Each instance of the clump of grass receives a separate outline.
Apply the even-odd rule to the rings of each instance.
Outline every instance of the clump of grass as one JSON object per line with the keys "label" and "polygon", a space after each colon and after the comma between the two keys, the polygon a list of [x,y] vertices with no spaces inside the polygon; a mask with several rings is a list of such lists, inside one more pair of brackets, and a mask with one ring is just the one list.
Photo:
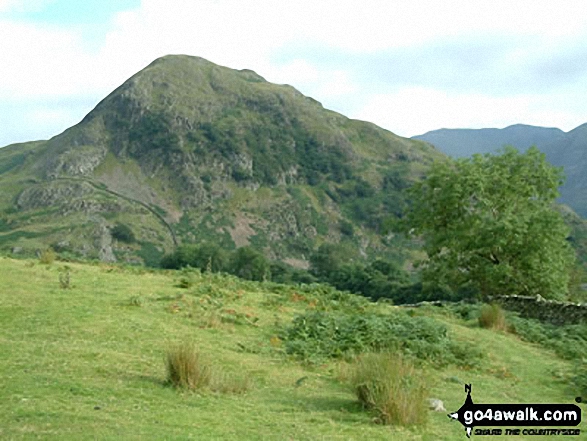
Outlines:
{"label": "clump of grass", "polygon": [[483,305],[480,310],[479,321],[479,325],[484,328],[490,329],[494,329],[498,330],[503,331],[507,330],[507,326],[504,311],[499,305],[495,304],[489,305]]}
{"label": "clump of grass", "polygon": [[208,387],[211,381],[211,368],[196,349],[194,345],[189,343],[183,343],[170,348],[167,352],[166,360],[167,376],[167,382],[178,388],[193,390],[199,390]]}
{"label": "clump of grass", "polygon": [[167,353],[166,363],[167,373],[167,382],[177,388],[197,391],[208,390],[221,393],[242,394],[249,390],[252,384],[252,379],[248,373],[227,373],[210,365],[194,345],[188,342],[186,342],[173,346]]}
{"label": "clump of grass", "polygon": [[56,254],[54,250],[50,248],[46,249],[40,253],[39,258],[40,263],[49,265],[53,263],[54,262],[56,258]]}
{"label": "clump of grass", "polygon": [[71,282],[70,273],[69,269],[65,269],[59,273],[59,280],[60,288],[63,289],[70,289],[71,287]]}
{"label": "clump of grass", "polygon": [[427,416],[427,408],[425,400],[426,388],[420,374],[416,372],[411,364],[397,355],[390,353],[367,353],[358,358],[355,366],[349,375],[350,381],[358,399],[365,408],[370,409],[377,413],[378,420],[384,424],[402,425],[404,426],[425,423]]}

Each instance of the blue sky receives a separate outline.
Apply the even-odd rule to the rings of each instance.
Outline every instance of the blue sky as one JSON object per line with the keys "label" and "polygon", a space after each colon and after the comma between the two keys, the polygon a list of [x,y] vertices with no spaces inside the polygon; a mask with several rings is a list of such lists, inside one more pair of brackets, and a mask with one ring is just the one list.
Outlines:
{"label": "blue sky", "polygon": [[587,10],[584,1],[505,0],[370,0],[366,1],[300,0],[285,2],[265,0],[0,0],[0,145],[54,136],[82,119],[109,92],[159,56],[171,53],[197,55],[228,67],[253,69],[269,81],[290,84],[330,108],[351,117],[371,121],[401,136],[412,136],[443,127],[503,127],[520,122],[569,130],[587,121]]}

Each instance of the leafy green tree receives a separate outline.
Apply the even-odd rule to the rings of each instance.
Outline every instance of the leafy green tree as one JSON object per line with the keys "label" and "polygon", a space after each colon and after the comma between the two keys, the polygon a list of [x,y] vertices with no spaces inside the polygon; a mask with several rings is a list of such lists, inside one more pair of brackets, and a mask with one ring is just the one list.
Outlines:
{"label": "leafy green tree", "polygon": [[469,287],[485,296],[506,294],[541,295],[546,298],[564,298],[568,289],[569,271],[574,261],[574,254],[566,240],[569,232],[561,216],[553,207],[562,179],[562,169],[551,166],[540,151],[534,147],[522,154],[512,147],[507,147],[498,155],[479,155],[451,162],[434,163],[426,179],[411,187],[412,205],[406,217],[406,226],[424,239],[428,260],[424,262],[423,273],[424,280],[456,290]]}
{"label": "leafy green tree", "polygon": [[332,275],[345,263],[349,260],[350,254],[348,249],[339,244],[328,243],[324,243],[314,252],[310,256],[310,272],[321,280],[329,280]]}
{"label": "leafy green tree", "polygon": [[171,254],[164,256],[160,264],[161,267],[171,269],[177,269],[188,266],[200,269],[204,271],[220,272],[226,269],[228,262],[228,257],[226,252],[216,244],[207,243],[203,243],[198,245],[184,245],[179,247]]}
{"label": "leafy green tree", "polygon": [[271,265],[268,259],[261,253],[250,247],[246,246],[238,249],[232,253],[229,266],[229,272],[237,276],[245,279],[258,281],[271,280]]}

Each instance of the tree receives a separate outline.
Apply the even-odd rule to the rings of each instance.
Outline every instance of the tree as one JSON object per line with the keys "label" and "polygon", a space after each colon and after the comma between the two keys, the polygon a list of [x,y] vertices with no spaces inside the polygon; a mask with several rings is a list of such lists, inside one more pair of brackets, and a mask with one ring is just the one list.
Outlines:
{"label": "tree", "polygon": [[237,249],[231,256],[229,268],[229,272],[241,278],[258,281],[271,280],[270,263],[268,259],[261,253],[250,247],[246,246]]}
{"label": "tree", "polygon": [[561,216],[553,207],[562,179],[562,169],[551,166],[540,151],[534,147],[522,154],[512,147],[507,147],[498,155],[475,155],[471,158],[435,163],[431,168],[426,179],[414,185],[410,191],[412,202],[404,224],[423,239],[428,259],[424,262],[423,273],[424,280],[456,290],[466,288],[477,289],[483,296],[504,294],[541,295],[546,298],[562,298],[567,294],[569,273],[574,261],[574,254],[566,239],[569,231]]}

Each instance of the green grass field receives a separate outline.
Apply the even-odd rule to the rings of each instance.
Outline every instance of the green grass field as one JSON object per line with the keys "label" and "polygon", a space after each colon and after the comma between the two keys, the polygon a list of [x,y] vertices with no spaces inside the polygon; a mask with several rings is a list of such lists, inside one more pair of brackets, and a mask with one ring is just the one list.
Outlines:
{"label": "green grass field", "polygon": [[[47,265],[35,260],[16,260],[0,257],[0,440],[24,439],[73,440],[208,440],[452,440],[467,439],[461,425],[442,412],[429,411],[426,424],[406,428],[377,424],[373,414],[363,409],[341,373],[348,362],[335,360],[309,365],[285,355],[279,329],[291,322],[294,315],[319,306],[320,299],[269,283],[251,283],[224,275],[155,271],[110,265],[55,262]],[[415,316],[432,316],[448,326],[451,339],[467,343],[484,354],[476,367],[467,369],[452,365],[441,367],[425,363],[418,364],[418,372],[428,385],[427,396],[442,399],[447,411],[455,411],[464,403],[464,383],[472,383],[475,403],[573,403],[577,394],[568,379],[572,374],[572,363],[537,345],[522,342],[514,335],[480,328],[474,321],[466,322],[447,312],[427,308],[413,310]],[[165,358],[168,348],[185,341],[193,342],[220,377],[230,384],[231,378],[247,378],[249,387],[244,393],[210,391],[192,392],[177,390],[166,383]],[[397,308],[386,304],[366,305],[366,310],[392,314]],[[59,274],[70,273],[70,288],[61,287]],[[516,436],[511,439],[553,439],[539,436]],[[560,438],[587,439],[584,435]]]}

